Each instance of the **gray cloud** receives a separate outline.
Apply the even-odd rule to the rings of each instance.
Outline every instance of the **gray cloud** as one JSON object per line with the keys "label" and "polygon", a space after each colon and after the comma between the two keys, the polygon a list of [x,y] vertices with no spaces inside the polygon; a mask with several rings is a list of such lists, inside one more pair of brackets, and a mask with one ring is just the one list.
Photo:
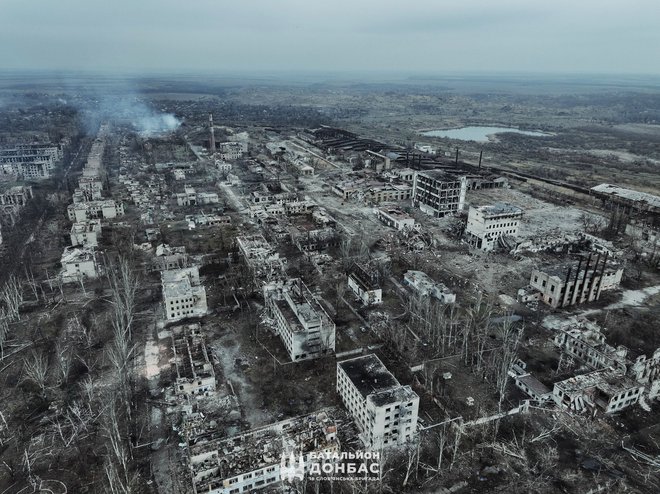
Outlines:
{"label": "gray cloud", "polygon": [[3,0],[0,9],[0,66],[7,68],[151,71],[164,70],[219,72],[230,70],[308,70],[343,71],[388,69],[402,71],[534,71],[658,73],[660,69],[654,62],[660,42],[660,3],[656,0],[594,0],[541,2],[526,0],[464,0],[460,2],[440,0],[328,0],[200,0],[185,2],[178,0],[115,0],[109,3],[84,0],[33,1]]}

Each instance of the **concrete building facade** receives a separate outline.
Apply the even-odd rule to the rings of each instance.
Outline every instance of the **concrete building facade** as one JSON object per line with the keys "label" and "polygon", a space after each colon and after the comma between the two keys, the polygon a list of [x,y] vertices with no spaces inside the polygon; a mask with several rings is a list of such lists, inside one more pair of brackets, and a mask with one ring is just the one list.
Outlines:
{"label": "concrete building facade", "polygon": [[620,284],[624,268],[617,264],[609,262],[607,254],[592,253],[587,257],[581,257],[579,262],[543,268],[533,269],[530,279],[530,284],[526,287],[519,290],[517,299],[521,302],[528,302],[532,300],[540,300],[554,308],[563,307],[598,300],[602,291],[616,289]]}
{"label": "concrete building facade", "polygon": [[348,276],[348,286],[357,298],[361,301],[363,305],[368,306],[378,304],[382,302],[382,290],[379,285],[375,276],[371,274],[363,267],[355,264]]}
{"label": "concrete building facade", "polygon": [[518,233],[519,222],[523,215],[523,210],[513,205],[504,203],[499,203],[493,205],[477,207],[470,207],[468,217],[465,233],[466,240],[471,247],[485,251],[490,251],[494,250],[498,243],[499,237],[508,236],[515,237]]}
{"label": "concrete building facade", "polygon": [[367,448],[377,449],[404,445],[416,436],[419,404],[419,396],[408,386],[402,386],[375,354],[371,354],[343,361],[337,363],[337,391],[342,401],[352,416],[360,431],[360,438]]}
{"label": "concrete building facade", "polygon": [[430,170],[432,171],[417,172],[414,177],[412,197],[413,205],[418,208],[424,213],[434,217],[442,217],[448,214],[454,214],[462,211],[464,207],[467,185],[466,177],[453,175],[441,170]]}
{"label": "concrete building facade", "polygon": [[273,282],[264,286],[264,297],[268,314],[273,322],[274,329],[280,337],[292,361],[315,359],[334,351],[335,347],[335,324],[309,289],[299,277],[282,282]]}
{"label": "concrete building facade", "polygon": [[161,277],[163,297],[167,321],[175,321],[193,317],[203,317],[208,311],[205,287],[200,282],[198,267],[197,266],[178,269],[166,270],[161,272]]}

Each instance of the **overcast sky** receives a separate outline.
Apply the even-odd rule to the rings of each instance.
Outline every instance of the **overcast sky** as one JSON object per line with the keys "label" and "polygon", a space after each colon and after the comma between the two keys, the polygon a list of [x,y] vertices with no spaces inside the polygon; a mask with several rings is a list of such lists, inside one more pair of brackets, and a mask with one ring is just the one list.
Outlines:
{"label": "overcast sky", "polygon": [[273,71],[331,71],[380,70],[408,72],[538,72],[660,74],[660,0],[203,0],[0,0],[0,69],[58,69],[132,71],[189,71],[220,72],[228,70]]}

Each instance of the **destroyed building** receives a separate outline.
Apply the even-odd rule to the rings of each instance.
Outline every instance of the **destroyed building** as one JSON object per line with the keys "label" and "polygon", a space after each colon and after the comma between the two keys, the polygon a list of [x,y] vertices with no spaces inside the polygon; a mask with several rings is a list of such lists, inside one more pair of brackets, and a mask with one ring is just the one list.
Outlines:
{"label": "destroyed building", "polygon": [[213,192],[197,192],[195,188],[188,186],[184,188],[184,192],[175,194],[175,198],[179,206],[190,206],[214,204],[219,203],[219,197],[217,193]]}
{"label": "destroyed building", "polygon": [[171,329],[171,336],[173,356],[172,361],[176,375],[174,385],[174,395],[185,397],[196,396],[208,396],[216,392],[216,381],[213,366],[209,359],[205,341],[201,328],[199,324],[190,324],[182,326],[176,326]]}
{"label": "destroyed building", "polygon": [[477,207],[470,207],[468,217],[465,233],[466,240],[471,247],[485,251],[493,251],[497,245],[510,248],[505,241],[506,237],[515,237],[518,233],[518,227],[523,214],[522,208],[506,203],[497,203],[492,205]]}
{"label": "destroyed building", "polygon": [[405,213],[398,208],[389,207],[382,207],[374,210],[376,217],[384,224],[389,227],[395,228],[395,229],[400,231],[413,229],[415,225],[415,220],[409,215]]}
{"label": "destroyed building", "polygon": [[418,296],[425,297],[427,296],[437,298],[440,302],[448,304],[456,302],[456,294],[452,293],[450,289],[445,284],[435,281],[423,271],[409,270],[404,273],[403,284],[409,286]]}
{"label": "destroyed building", "polygon": [[622,266],[608,260],[607,254],[603,255],[599,253],[595,255],[591,253],[587,257],[581,256],[578,262],[574,262],[542,268],[533,269],[530,279],[530,284],[518,291],[518,301],[525,303],[534,300],[540,300],[554,308],[563,307],[598,300],[602,291],[616,289],[620,284],[623,272]]}
{"label": "destroyed building", "polygon": [[75,282],[86,279],[94,279],[98,277],[99,272],[95,254],[92,249],[78,246],[66,247],[61,258],[62,271],[61,278],[63,282]]}
{"label": "destroyed building", "polygon": [[364,192],[363,196],[365,200],[372,203],[393,202],[411,199],[413,192],[413,188],[406,184],[384,184],[370,187]]}
{"label": "destroyed building", "polygon": [[301,279],[296,278],[281,282],[272,282],[264,286],[263,292],[267,310],[267,315],[271,318],[275,332],[279,335],[292,361],[314,359],[335,351],[335,324],[317,299]]}
{"label": "destroyed building", "polygon": [[607,344],[605,337],[596,323],[583,319],[567,327],[558,330],[552,342],[559,348],[562,353],[578,360],[593,370],[611,368],[626,373],[630,364],[627,359],[628,349],[622,346],[615,348]]}
{"label": "destroyed building", "polygon": [[216,144],[216,157],[222,161],[232,161],[241,159],[248,150],[248,144],[244,141],[239,142],[237,141],[229,141],[225,142],[221,142]]}
{"label": "destroyed building", "polygon": [[321,228],[323,229],[318,229],[303,231],[296,230],[292,235],[292,243],[302,252],[308,252],[325,250],[330,247],[339,245],[339,236],[337,232],[334,228]]}
{"label": "destroyed building", "polygon": [[122,203],[117,203],[111,199],[106,200],[93,201],[70,204],[67,208],[68,219],[73,222],[82,222],[93,219],[112,219],[124,215],[124,207]]}
{"label": "destroyed building", "polygon": [[584,410],[597,408],[606,413],[617,412],[637,403],[644,388],[619,372],[608,369],[603,369],[585,374],[572,377],[554,384],[553,393],[553,399],[557,405],[568,409],[574,412],[580,412]]}
{"label": "destroyed building", "polygon": [[606,338],[598,324],[585,318],[572,317],[565,321],[557,330],[552,342],[562,351],[562,357],[565,355],[580,362],[593,370],[610,369],[620,374],[625,375],[627,379],[643,386],[643,390],[651,400],[660,396],[660,348],[656,350],[651,358],[641,355],[632,360],[626,347],[620,345],[615,348],[606,342]]}
{"label": "destroyed building", "polygon": [[337,391],[342,401],[352,416],[360,431],[360,438],[366,447],[376,449],[404,445],[416,436],[419,402],[419,396],[408,386],[402,386],[376,355],[371,354],[337,362]]}
{"label": "destroyed building", "polygon": [[269,279],[284,272],[284,266],[286,259],[281,257],[270,244],[266,240],[263,235],[252,235],[248,236],[239,236],[235,238],[240,252],[246,264],[253,272],[256,276],[264,276]]}
{"label": "destroyed building", "polygon": [[656,227],[660,227],[660,196],[621,187],[610,184],[601,184],[591,188],[591,194],[601,199],[604,205],[608,209],[618,208],[623,212],[630,215],[636,216],[644,222]]}
{"label": "destroyed building", "polygon": [[317,455],[339,453],[340,447],[337,437],[337,426],[325,410],[286,420],[252,430],[240,435],[222,439],[202,440],[189,446],[189,460],[194,492],[200,494],[236,494],[246,492],[253,492],[278,485],[283,479],[281,467],[289,466],[289,460],[292,456],[296,462],[301,458],[304,465],[308,465],[312,454]]}
{"label": "destroyed building", "polygon": [[0,149],[0,174],[9,175],[13,175],[20,179],[30,180],[37,179],[45,179],[50,177],[56,165],[59,164],[62,158],[62,149],[58,146],[38,144],[24,144],[8,148]]}
{"label": "destroyed building", "polygon": [[208,311],[205,287],[200,282],[198,267],[195,266],[191,267],[161,271],[162,291],[167,321],[175,321],[193,317],[203,317]]}
{"label": "destroyed building", "polygon": [[454,214],[462,211],[464,207],[467,185],[466,177],[462,176],[454,175],[442,170],[418,171],[414,177],[412,197],[413,205],[426,214],[435,217],[442,217],[448,214]]}
{"label": "destroyed building", "polygon": [[188,266],[188,257],[184,246],[173,247],[166,244],[159,244],[156,248],[155,255],[151,261],[151,269],[157,271],[161,271],[184,268]]}
{"label": "destroyed building", "polygon": [[370,272],[362,266],[354,264],[348,276],[348,286],[358,299],[366,306],[382,303],[382,290],[378,282],[378,272]]}
{"label": "destroyed building", "polygon": [[70,233],[71,244],[75,246],[79,245],[85,247],[97,247],[99,238],[102,232],[101,221],[96,219],[86,221],[73,223]]}

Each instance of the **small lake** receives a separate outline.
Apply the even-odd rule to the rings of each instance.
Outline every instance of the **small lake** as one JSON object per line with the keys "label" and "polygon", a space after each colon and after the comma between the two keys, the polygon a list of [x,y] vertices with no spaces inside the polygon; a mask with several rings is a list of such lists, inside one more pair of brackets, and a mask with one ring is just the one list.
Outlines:
{"label": "small lake", "polygon": [[540,137],[550,136],[551,134],[542,132],[528,131],[523,131],[515,128],[497,127],[473,126],[460,128],[443,130],[434,130],[423,132],[421,135],[433,137],[442,137],[468,141],[487,142],[489,135],[501,133],[510,132],[531,136]]}

